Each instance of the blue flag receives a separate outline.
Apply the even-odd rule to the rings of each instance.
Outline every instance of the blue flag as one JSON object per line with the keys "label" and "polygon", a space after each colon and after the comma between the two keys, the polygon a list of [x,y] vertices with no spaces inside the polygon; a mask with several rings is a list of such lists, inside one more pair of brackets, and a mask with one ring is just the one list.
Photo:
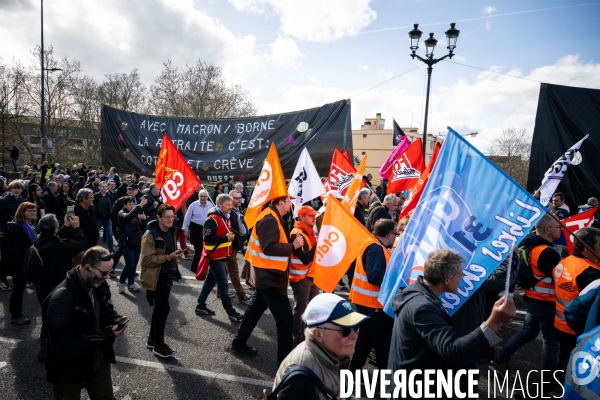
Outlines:
{"label": "blue flag", "polygon": [[390,303],[391,297],[401,289],[416,281],[417,277],[423,275],[423,265],[430,251],[447,248],[457,251],[464,259],[462,279],[457,293],[445,293],[439,298],[451,316],[465,302],[508,255],[512,247],[516,247],[546,212],[545,208],[530,194],[456,132],[448,126],[448,133],[421,198],[389,262],[379,296],[379,300],[389,315],[394,316]]}

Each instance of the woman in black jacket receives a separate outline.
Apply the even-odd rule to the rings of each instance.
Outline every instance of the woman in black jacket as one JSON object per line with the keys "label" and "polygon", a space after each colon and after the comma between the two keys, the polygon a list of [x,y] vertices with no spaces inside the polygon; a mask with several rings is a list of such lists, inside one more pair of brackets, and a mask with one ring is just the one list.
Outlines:
{"label": "woman in black jacket", "polygon": [[64,221],[64,217],[66,214],[67,206],[74,205],[74,196],[71,190],[70,184],[64,181],[59,189],[57,197],[58,206],[59,210],[59,214],[57,216],[58,222],[62,225]]}
{"label": "woman in black jacket", "polygon": [[125,266],[119,279],[118,288],[119,293],[124,293],[126,279],[129,290],[136,292],[140,290],[140,286],[134,281],[135,277],[136,267],[140,258],[142,233],[140,227],[142,219],[147,219],[142,210],[147,203],[147,199],[144,197],[136,207],[133,197],[127,196],[123,200],[124,208],[118,213],[119,229],[119,245],[125,260]]}
{"label": "woman in black jacket", "polygon": [[42,216],[42,212],[45,216],[46,205],[42,199],[43,190],[38,184],[34,183],[30,183],[27,188],[28,194],[25,200],[26,201],[37,205],[37,216],[36,220],[39,221],[43,215]]}
{"label": "woman in black jacket", "polygon": [[15,214],[14,220],[8,223],[6,236],[8,252],[2,256],[6,257],[5,264],[7,275],[13,276],[13,290],[10,297],[9,306],[11,317],[11,322],[16,324],[23,325],[29,324],[30,320],[22,315],[22,310],[23,296],[26,286],[26,281],[23,275],[23,262],[25,254],[31,245],[35,242],[37,234],[39,233],[35,222],[37,217],[37,208],[34,203],[26,202],[22,202],[19,206]]}

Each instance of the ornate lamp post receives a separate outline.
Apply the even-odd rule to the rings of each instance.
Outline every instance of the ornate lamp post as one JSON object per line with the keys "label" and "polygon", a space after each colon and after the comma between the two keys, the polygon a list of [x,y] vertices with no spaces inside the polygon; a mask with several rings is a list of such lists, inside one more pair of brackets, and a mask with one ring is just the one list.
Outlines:
{"label": "ornate lamp post", "polygon": [[415,53],[418,48],[418,44],[422,33],[418,28],[418,24],[414,24],[414,29],[409,32],[409,36],[411,43],[410,49],[412,50],[411,58],[416,58],[424,63],[428,66],[427,71],[428,75],[425,112],[423,138],[423,146],[424,156],[426,153],[427,131],[429,98],[430,92],[430,82],[432,70],[432,66],[448,57],[452,58],[458,36],[460,31],[455,28],[455,23],[451,23],[450,29],[445,32],[446,35],[449,53],[441,58],[437,59],[434,58],[434,49],[438,41],[434,37],[434,33],[430,33],[430,37],[424,41],[426,49],[426,56],[424,59]]}

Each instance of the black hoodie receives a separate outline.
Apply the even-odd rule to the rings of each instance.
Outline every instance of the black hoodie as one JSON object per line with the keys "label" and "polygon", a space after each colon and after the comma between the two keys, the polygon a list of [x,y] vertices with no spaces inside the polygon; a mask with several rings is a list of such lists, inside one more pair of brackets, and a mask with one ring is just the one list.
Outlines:
{"label": "black hoodie", "polygon": [[392,306],[396,317],[394,323],[388,366],[392,370],[392,374],[397,370],[406,369],[408,374],[413,369],[428,369],[455,370],[468,367],[473,362],[488,355],[490,345],[482,329],[478,327],[466,336],[458,337],[452,326],[450,317],[438,298],[423,282],[423,278],[419,277],[416,283],[410,285],[392,298]]}

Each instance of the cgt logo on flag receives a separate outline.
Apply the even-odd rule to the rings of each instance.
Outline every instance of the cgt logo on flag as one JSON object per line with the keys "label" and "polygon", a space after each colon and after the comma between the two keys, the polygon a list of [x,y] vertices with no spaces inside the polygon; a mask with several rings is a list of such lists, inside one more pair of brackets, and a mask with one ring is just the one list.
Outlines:
{"label": "cgt logo on flag", "polygon": [[325,267],[333,267],[340,263],[344,257],[346,252],[346,240],[342,232],[332,225],[323,225],[318,235],[325,238],[322,245],[318,246],[315,252],[315,260],[321,265]]}
{"label": "cgt logo on flag", "polygon": [[184,185],[185,181],[184,175],[180,172],[171,168],[165,167],[165,180],[163,186],[161,190],[162,194],[166,196],[169,199],[174,201],[179,198],[181,194],[180,187]]}
{"label": "cgt logo on flag", "polygon": [[391,182],[394,182],[405,179],[420,178],[421,172],[412,166],[410,161],[406,155],[406,153],[404,153],[394,162],[393,167],[393,176]]}
{"label": "cgt logo on flag", "polygon": [[249,203],[249,207],[254,207],[265,202],[266,202],[270,192],[272,183],[272,168],[268,161],[265,160],[261,173],[257,181],[255,191],[254,189],[253,195]]}

